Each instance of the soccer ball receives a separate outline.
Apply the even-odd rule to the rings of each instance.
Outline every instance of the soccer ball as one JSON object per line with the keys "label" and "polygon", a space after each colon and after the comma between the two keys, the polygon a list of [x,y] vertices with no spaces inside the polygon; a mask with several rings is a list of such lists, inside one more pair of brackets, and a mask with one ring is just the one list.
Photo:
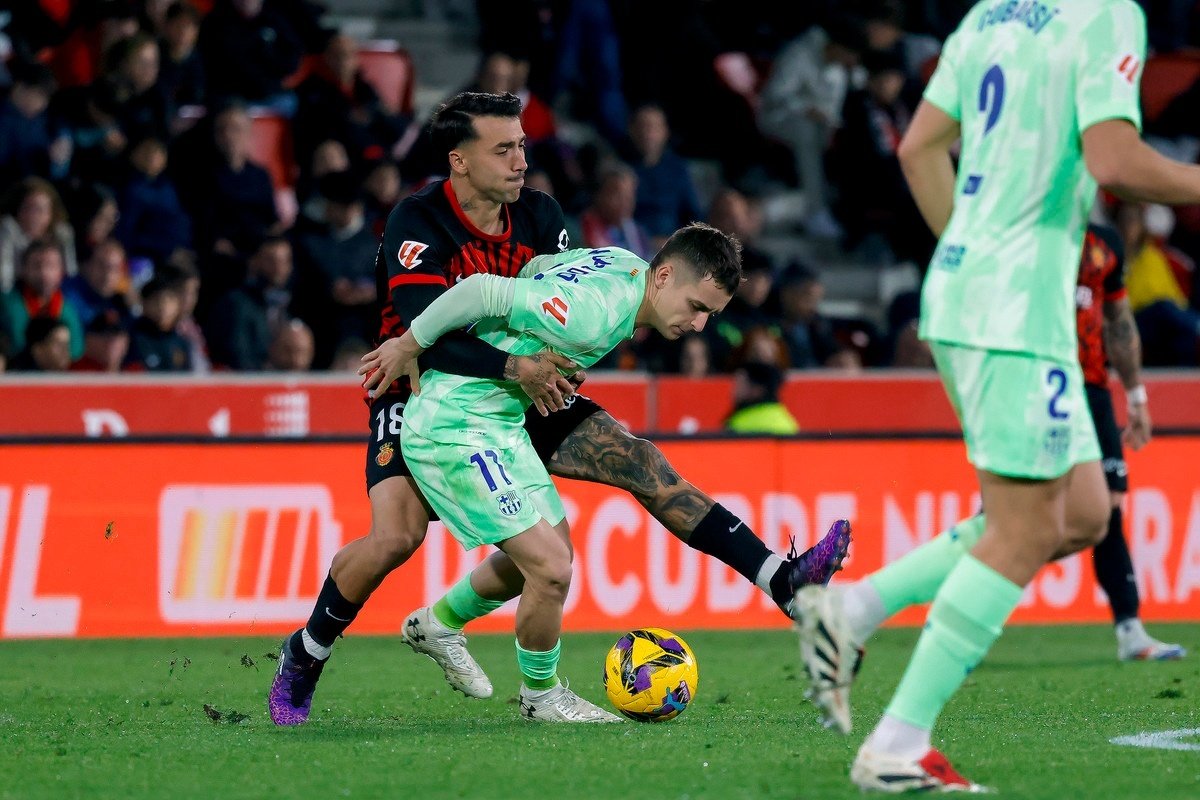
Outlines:
{"label": "soccer ball", "polygon": [[606,656],[603,681],[609,698],[618,711],[633,720],[651,722],[663,722],[678,716],[694,698],[698,681],[698,667],[691,649],[679,636],[661,628],[646,628],[632,631],[621,636]]}

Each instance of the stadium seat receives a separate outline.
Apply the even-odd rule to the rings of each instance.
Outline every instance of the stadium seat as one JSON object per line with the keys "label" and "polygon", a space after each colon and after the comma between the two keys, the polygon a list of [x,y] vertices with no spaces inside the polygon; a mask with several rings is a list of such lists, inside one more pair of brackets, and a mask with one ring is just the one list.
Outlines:
{"label": "stadium seat", "polygon": [[271,176],[273,188],[294,187],[296,172],[293,150],[292,136],[289,121],[280,115],[267,111],[251,108],[250,115],[252,123],[251,134],[251,159],[265,168]]}
{"label": "stadium seat", "polygon": [[411,56],[396,41],[388,40],[362,42],[359,55],[363,76],[376,90],[385,106],[392,112],[411,113],[413,109],[414,74]]}
{"label": "stadium seat", "polygon": [[1141,88],[1144,123],[1154,122],[1175,97],[1187,89],[1200,78],[1200,54],[1192,51],[1154,55],[1147,60],[1142,77]]}

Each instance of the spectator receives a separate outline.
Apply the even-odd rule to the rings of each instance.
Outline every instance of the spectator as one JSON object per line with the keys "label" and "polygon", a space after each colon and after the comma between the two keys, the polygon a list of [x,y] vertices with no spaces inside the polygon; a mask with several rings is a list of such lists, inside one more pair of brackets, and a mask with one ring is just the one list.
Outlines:
{"label": "spectator", "polygon": [[119,196],[119,203],[122,213],[114,233],[125,246],[131,257],[146,257],[158,263],[165,262],[175,250],[188,249],[192,246],[191,221],[183,208],[174,186],[165,173],[168,155],[166,144],[157,138],[147,138],[138,142],[130,149],[128,174]]}
{"label": "spectator", "polygon": [[305,372],[312,369],[315,349],[313,333],[305,323],[297,319],[289,321],[276,332],[270,344],[268,366],[270,370],[289,372]]}
{"label": "spectator", "polygon": [[96,317],[111,311],[116,313],[122,324],[127,327],[132,323],[133,313],[123,290],[128,284],[126,253],[120,242],[111,239],[103,242],[94,249],[90,258],[83,263],[79,274],[64,281],[64,292],[67,298],[77,310],[82,324],[86,326]]}
{"label": "spectator", "polygon": [[345,34],[338,34],[331,37],[315,69],[297,88],[298,109],[293,127],[298,161],[307,162],[317,145],[328,140],[338,141],[344,146],[355,170],[363,170],[371,162],[394,155],[395,148],[411,121],[408,117],[396,114],[385,108],[376,90],[362,75],[356,42]]}
{"label": "spectator", "polygon": [[830,175],[838,186],[838,198],[834,208],[846,234],[845,247],[852,249],[872,235],[881,238],[886,247],[885,259],[927,263],[937,242],[923,221],[909,191],[897,157],[899,143],[911,119],[911,111],[900,97],[904,82],[903,61],[897,53],[870,51],[864,55],[863,63],[868,75],[866,88],[852,91],[847,97],[844,110],[844,126],[836,135],[829,156]]}
{"label": "spectator", "polygon": [[191,369],[189,345],[176,329],[183,309],[182,287],[176,282],[164,277],[156,276],[142,288],[142,315],[135,320],[131,333],[129,351],[126,358],[125,366],[128,370],[159,372],[185,372]]}
{"label": "spectator", "polygon": [[824,296],[824,287],[816,272],[798,263],[789,266],[781,276],[779,287],[781,322],[780,328],[792,368],[808,369],[818,367],[853,367],[858,359],[837,341],[831,320],[820,313],[819,306]]}
{"label": "spectator", "polygon": [[363,181],[365,211],[366,219],[376,237],[382,236],[383,227],[390,212],[403,197],[401,175],[399,167],[394,160],[382,159],[371,166]]}
{"label": "spectator", "polygon": [[666,117],[661,107],[653,103],[639,106],[633,113],[630,121],[628,159],[636,173],[638,180],[634,217],[650,235],[654,249],[660,248],[670,234],[682,226],[701,219],[702,213],[686,160],[675,153],[669,145],[670,131]]}
{"label": "spectator", "polygon": [[638,179],[633,169],[623,163],[617,162],[602,169],[598,177],[598,187],[590,207],[581,214],[580,225],[583,239],[582,246],[589,247],[617,246],[628,250],[645,259],[649,259],[654,251],[648,235],[642,226],[634,219],[633,214],[636,204]]}
{"label": "spectator", "polygon": [[130,345],[130,334],[115,311],[109,311],[98,315],[86,326],[84,334],[84,351],[83,356],[70,365],[70,370],[80,372],[96,372],[115,373],[121,371],[128,353]]}
{"label": "spectator", "polygon": [[21,253],[35,240],[45,238],[53,239],[59,247],[67,274],[73,275],[77,272],[73,232],[67,220],[66,209],[57,191],[48,181],[37,177],[28,177],[10,189],[0,206],[3,215],[0,219],[0,293],[12,288]]}
{"label": "spectator", "polygon": [[172,109],[176,110],[185,105],[203,105],[206,101],[206,88],[204,66],[196,47],[199,33],[201,16],[195,6],[185,0],[179,0],[170,4],[166,9],[159,41],[160,55],[159,84]]}
{"label": "spectator", "polygon": [[1149,232],[1146,224],[1145,205],[1130,202],[1119,205],[1116,214],[1116,224],[1125,245],[1126,280],[1129,302],[1141,335],[1143,359],[1146,366],[1196,366],[1200,351],[1200,313],[1188,308],[1188,299],[1171,268],[1167,251]]}
{"label": "spectator", "polygon": [[313,223],[320,225],[324,218],[324,197],[320,194],[319,185],[322,178],[331,173],[348,171],[351,167],[350,159],[343,144],[337,140],[331,139],[323,142],[316,147],[306,168],[302,168],[296,188],[300,209],[298,225]]}
{"label": "spectator", "polygon": [[215,305],[207,320],[206,334],[214,366],[241,370],[262,371],[268,362],[268,348],[275,332],[291,318],[292,293],[290,287],[293,271],[293,259],[291,244],[281,236],[264,239],[250,260],[248,274],[244,284],[226,293]]}
{"label": "spectator", "polygon": [[696,379],[706,377],[712,373],[712,361],[709,343],[709,339],[702,334],[691,333],[678,340],[676,362],[674,371],[683,377]]}
{"label": "spectator", "polygon": [[726,429],[734,433],[752,435],[793,435],[799,432],[799,425],[787,407],[780,402],[778,394],[783,380],[783,374],[779,368],[771,364],[756,362],[750,362],[738,368],[735,373],[734,394],[734,409],[725,422]]}
{"label": "spectator", "polygon": [[23,335],[25,347],[14,359],[11,366],[13,371],[28,371],[54,373],[67,371],[72,363],[71,348],[71,333],[66,324],[60,319],[49,317],[37,317],[29,320]]}
{"label": "spectator", "polygon": [[179,252],[158,271],[168,280],[178,286],[182,300],[180,317],[175,329],[188,344],[192,373],[205,374],[211,371],[212,367],[208,354],[206,339],[195,315],[200,295],[200,276],[191,253]]}
{"label": "spectator", "polygon": [[887,314],[888,320],[888,337],[891,348],[891,366],[901,368],[931,369],[935,367],[929,344],[919,338],[920,290],[912,290],[898,293],[889,305]]}
{"label": "spectator", "polygon": [[22,252],[18,278],[12,290],[0,298],[3,311],[0,316],[7,321],[9,337],[14,351],[21,351],[25,346],[25,330],[30,320],[41,317],[61,320],[67,327],[70,334],[71,358],[78,358],[82,353],[83,328],[78,311],[63,291],[65,268],[62,248],[54,239],[44,238],[35,240]]}
{"label": "spectator", "polygon": [[93,83],[99,75],[103,55],[117,42],[138,32],[139,22],[134,4],[131,0],[100,0],[96,2],[74,2],[69,25],[70,31],[66,39],[51,49],[49,63],[59,86],[66,88],[81,87]]}
{"label": "spectator", "polygon": [[198,46],[206,72],[206,81],[211,101],[220,101],[236,98],[266,107],[289,118],[296,112],[296,96],[284,88],[284,81],[298,69],[302,52],[302,45],[288,21],[272,7],[264,7],[264,0],[218,0],[201,25]]}
{"label": "spectator", "polygon": [[759,244],[764,224],[763,214],[760,205],[735,188],[726,187],[717,191],[710,205],[708,220],[711,225],[723,231],[737,236],[742,244],[742,258],[743,268],[774,270],[774,262]]}
{"label": "spectator", "polygon": [[12,84],[8,95],[0,106],[0,185],[7,185],[26,176],[35,175],[55,180],[64,177],[69,166],[71,151],[70,135],[52,123],[48,108],[55,89],[54,79],[50,70],[41,63],[18,63],[10,65]]}
{"label": "spectator", "polygon": [[63,119],[71,137],[72,156],[70,169],[72,181],[85,184],[97,182],[111,184],[120,172],[121,160],[128,141],[121,129],[118,116],[121,110],[121,100],[116,86],[108,81],[98,80],[88,86],[59,91],[53,103],[56,115]]}
{"label": "spectator", "polygon": [[768,310],[767,304],[770,299],[775,280],[774,272],[769,263],[753,260],[743,264],[743,280],[722,313],[713,320],[712,333],[709,340],[714,363],[726,370],[731,369],[735,364],[749,332],[754,329],[778,330],[778,317]]}
{"label": "spectator", "polygon": [[903,97],[914,108],[924,87],[923,77],[935,62],[940,52],[941,46],[937,39],[929,35],[913,33],[906,30],[906,18],[904,4],[898,0],[884,0],[865,16],[864,30],[867,48],[873,52],[895,54],[904,77]]}
{"label": "spectator", "polygon": [[814,27],[784,47],[774,60],[769,78],[762,91],[758,119],[762,132],[785,143],[793,154],[797,175],[806,197],[806,230],[810,235],[828,239],[839,239],[842,232],[830,212],[823,161],[833,133],[841,125],[841,112],[848,89],[858,82],[857,71],[860,55],[866,47],[864,35],[858,22],[838,18],[826,27]]}
{"label": "spectator", "polygon": [[375,258],[379,245],[378,238],[365,224],[363,200],[357,181],[350,172],[327,174],[321,181],[321,193],[325,200],[325,215],[321,223],[299,233],[296,239],[296,259],[299,282],[297,302],[299,316],[308,320],[316,339],[316,363],[323,367],[328,365],[338,344],[345,338],[366,338],[375,333],[378,326],[378,293],[375,274]]}
{"label": "spectator", "polygon": [[278,234],[283,226],[279,219],[269,176],[265,169],[250,160],[251,119],[244,105],[233,103],[217,111],[212,117],[211,126],[196,133],[207,139],[196,154],[173,155],[172,162],[182,166],[176,185],[193,222],[193,237],[199,257],[206,288],[226,288],[237,283],[230,262],[245,258],[265,236]]}
{"label": "spectator", "polygon": [[139,32],[114,44],[105,57],[107,69],[102,80],[112,87],[115,102],[114,117],[126,141],[136,141],[146,137],[157,137],[165,140],[170,134],[170,112],[166,95],[158,84],[159,66],[159,46],[149,34]]}
{"label": "spectator", "polygon": [[77,263],[81,264],[90,258],[95,247],[111,238],[119,219],[119,211],[114,193],[105,184],[85,183],[76,188],[70,195],[69,216],[78,232],[75,238],[75,250]]}
{"label": "spectator", "polygon": [[348,338],[343,340],[335,352],[329,369],[334,372],[351,373],[356,374],[362,362],[362,356],[371,351],[372,347],[366,340]]}

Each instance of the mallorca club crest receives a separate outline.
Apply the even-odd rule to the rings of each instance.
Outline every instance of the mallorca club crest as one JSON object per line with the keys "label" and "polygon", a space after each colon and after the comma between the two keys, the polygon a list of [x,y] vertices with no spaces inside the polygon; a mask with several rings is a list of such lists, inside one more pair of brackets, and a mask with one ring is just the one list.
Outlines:
{"label": "mallorca club crest", "polygon": [[375,459],[376,464],[380,467],[385,467],[391,462],[394,456],[394,450],[393,445],[389,442],[384,442],[381,446],[379,451]]}
{"label": "mallorca club crest", "polygon": [[497,499],[499,511],[506,516],[514,516],[518,514],[522,507],[522,501],[515,490],[511,490],[501,494]]}

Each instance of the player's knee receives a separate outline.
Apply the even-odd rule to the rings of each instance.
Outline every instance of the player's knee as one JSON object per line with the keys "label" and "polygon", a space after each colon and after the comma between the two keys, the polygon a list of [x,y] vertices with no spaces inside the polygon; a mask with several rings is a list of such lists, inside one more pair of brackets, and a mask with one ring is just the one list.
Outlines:
{"label": "player's knee", "polygon": [[425,536],[425,529],[393,523],[376,523],[372,527],[370,534],[377,556],[381,562],[394,568],[402,564],[419,548]]}
{"label": "player's knee", "polygon": [[572,578],[572,565],[569,557],[554,560],[544,564],[534,573],[526,576],[526,590],[533,589],[549,598],[565,602]]}

